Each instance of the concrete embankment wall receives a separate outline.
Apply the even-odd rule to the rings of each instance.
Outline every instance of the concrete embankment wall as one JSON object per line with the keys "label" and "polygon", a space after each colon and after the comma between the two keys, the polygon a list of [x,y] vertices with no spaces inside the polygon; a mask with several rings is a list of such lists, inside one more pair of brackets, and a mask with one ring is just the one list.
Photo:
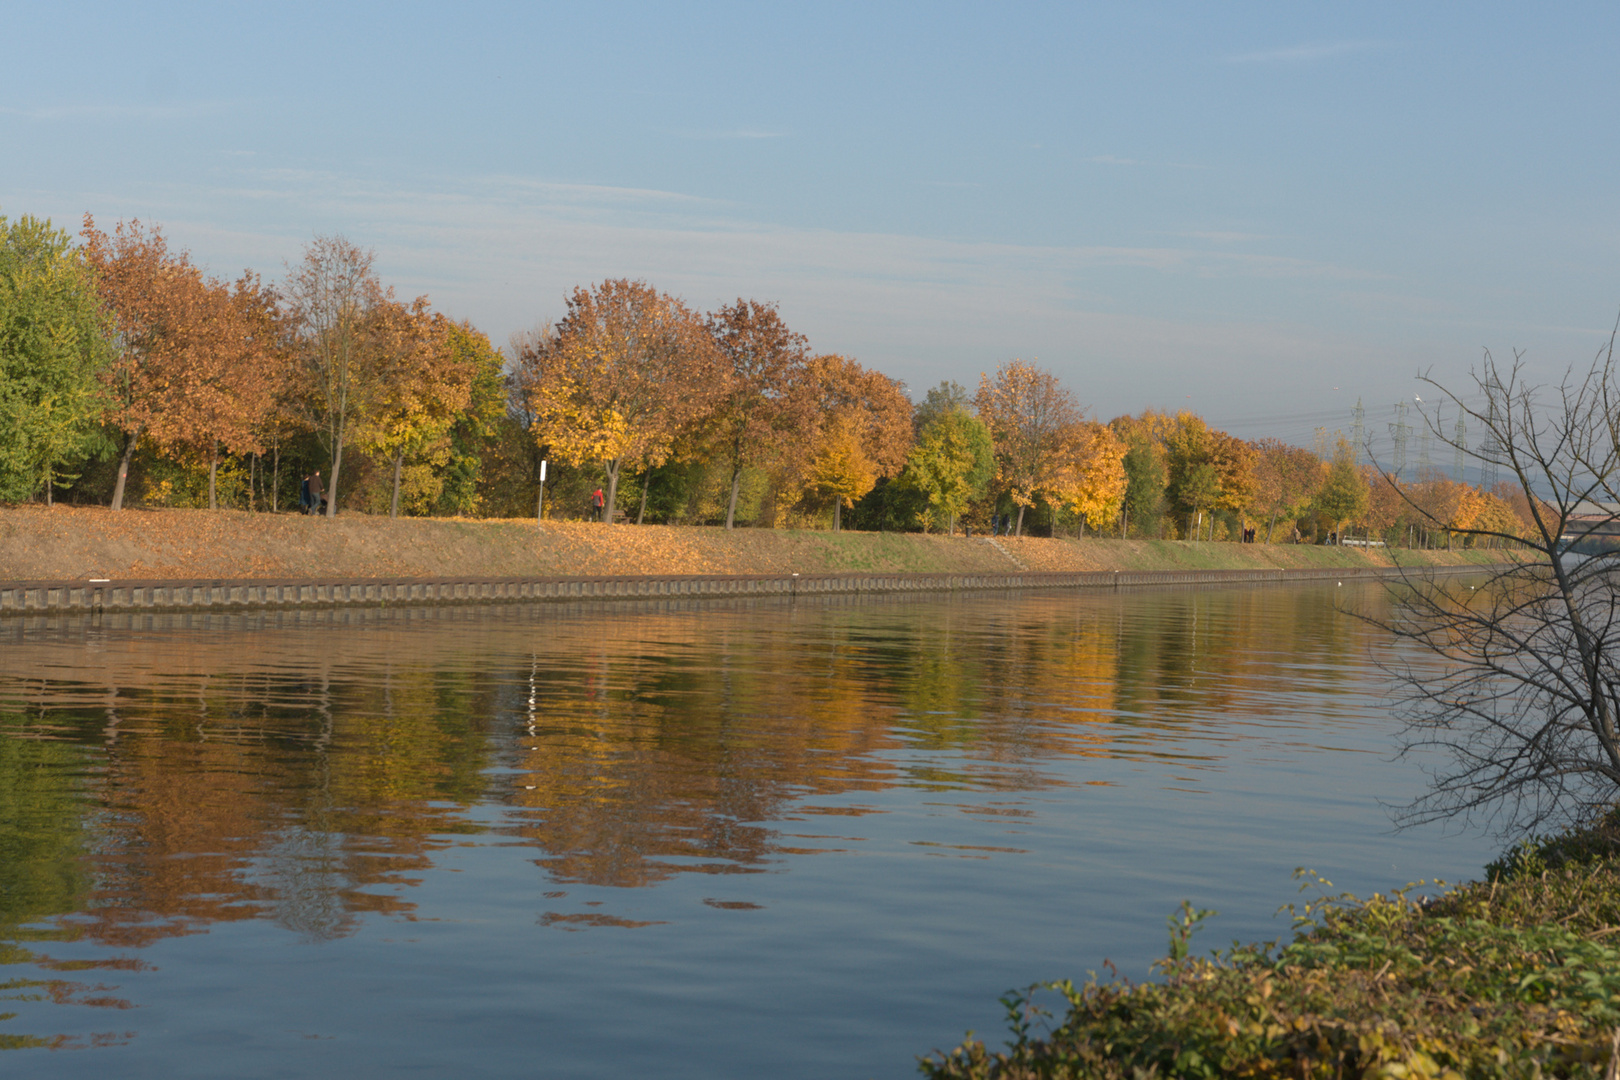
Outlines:
{"label": "concrete embankment wall", "polygon": [[[0,615],[67,612],[152,612],[419,605],[452,605],[590,600],[944,592],[1059,588],[1110,589],[1151,586],[1249,585],[1393,578],[1402,572],[1394,567],[1320,569],[1034,572],[998,574],[868,573],[786,575],[717,575],[604,577],[377,579],[353,581],[197,580],[128,580],[0,583]],[[1430,567],[1409,571],[1413,574],[1479,572],[1479,567]]]}

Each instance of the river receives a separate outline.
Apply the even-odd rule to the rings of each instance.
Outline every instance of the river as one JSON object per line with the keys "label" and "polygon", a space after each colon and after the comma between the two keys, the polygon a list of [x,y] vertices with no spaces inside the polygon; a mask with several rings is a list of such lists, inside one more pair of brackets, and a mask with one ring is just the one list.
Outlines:
{"label": "river", "polygon": [[1003,991],[1105,967],[1141,980],[1166,947],[1165,917],[1185,899],[1217,911],[1195,947],[1284,936],[1297,866],[1364,894],[1423,878],[1473,878],[1496,849],[1483,834],[1435,826],[1393,833],[1386,808],[1422,791],[1421,762],[1392,759],[1397,730],[1374,659],[1396,647],[1341,609],[1384,604],[1380,586],[1329,586],[424,609],[0,620],[0,1074],[60,1077],[906,1077],[919,1053],[954,1045],[968,1027],[999,1040]]}

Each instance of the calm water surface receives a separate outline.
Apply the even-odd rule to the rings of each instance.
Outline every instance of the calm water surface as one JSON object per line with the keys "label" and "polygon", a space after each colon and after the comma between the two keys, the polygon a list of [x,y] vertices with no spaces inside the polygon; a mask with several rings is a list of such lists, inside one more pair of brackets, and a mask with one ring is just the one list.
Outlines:
{"label": "calm water surface", "polygon": [[1059,592],[964,598],[498,608],[0,623],[0,1074],[55,1077],[404,1076],[904,1077],[919,1053],[1002,1027],[996,997],[1011,987],[1114,965],[1135,979],[1165,950],[1165,916],[1185,898],[1217,910],[1206,945],[1283,935],[1294,867],[1313,866],[1344,888],[1371,892],[1419,878],[1475,876],[1494,848],[1485,836],[1432,829],[1393,834],[1381,802],[1408,799],[1423,783],[1416,763],[1397,762],[1373,652],[1388,647],[1334,603],[1381,604],[1380,592],[1330,588],[1230,591]]}

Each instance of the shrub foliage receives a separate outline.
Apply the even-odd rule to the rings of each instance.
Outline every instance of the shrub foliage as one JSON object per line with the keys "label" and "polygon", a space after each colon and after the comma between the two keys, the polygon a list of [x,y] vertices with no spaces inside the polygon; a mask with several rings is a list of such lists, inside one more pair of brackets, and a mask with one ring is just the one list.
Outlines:
{"label": "shrub foliage", "polygon": [[[1204,913],[1187,906],[1171,922],[1171,953],[1158,964],[1164,980],[1137,985],[1121,978],[1040,984],[1004,997],[1012,1037],[1005,1050],[993,1051],[972,1037],[952,1051],[921,1060],[922,1073],[938,1080],[993,1078],[1299,1077],[1308,1078],[1614,1077],[1620,1062],[1620,859],[1620,814],[1613,814],[1592,828],[1522,845],[1488,867],[1485,880],[1422,897],[1419,885],[1365,899],[1327,893],[1330,883],[1302,870],[1303,888],[1323,891],[1296,909],[1293,939],[1192,957],[1187,943]],[[1065,1015],[1057,1020],[1036,1003],[1043,992],[1060,994]]]}

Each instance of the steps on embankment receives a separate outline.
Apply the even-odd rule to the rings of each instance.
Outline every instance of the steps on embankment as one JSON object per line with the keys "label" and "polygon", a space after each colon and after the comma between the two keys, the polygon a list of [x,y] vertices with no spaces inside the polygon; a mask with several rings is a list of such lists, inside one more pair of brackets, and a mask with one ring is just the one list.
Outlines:
{"label": "steps on embankment", "polygon": [[1482,572],[1481,566],[1401,568],[1396,567],[979,573],[868,573],[500,578],[398,578],[355,580],[96,580],[0,583],[0,616],[55,613],[214,611],[301,608],[538,603],[588,600],[799,596],[1070,588],[1111,589],[1158,586],[1252,585],[1395,578],[1404,572],[1416,575]]}

